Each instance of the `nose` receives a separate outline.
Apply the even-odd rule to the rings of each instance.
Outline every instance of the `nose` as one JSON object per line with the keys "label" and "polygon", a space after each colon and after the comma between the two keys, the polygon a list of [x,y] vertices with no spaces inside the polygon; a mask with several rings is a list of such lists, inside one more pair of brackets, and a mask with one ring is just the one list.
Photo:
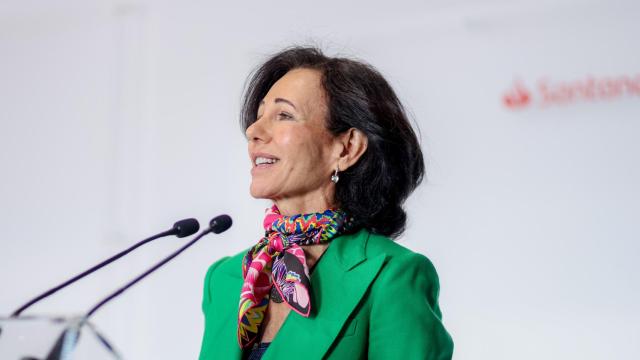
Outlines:
{"label": "nose", "polygon": [[255,121],[246,129],[245,133],[246,137],[249,142],[262,141],[266,141],[268,134],[267,130],[264,123],[264,115],[263,117]]}

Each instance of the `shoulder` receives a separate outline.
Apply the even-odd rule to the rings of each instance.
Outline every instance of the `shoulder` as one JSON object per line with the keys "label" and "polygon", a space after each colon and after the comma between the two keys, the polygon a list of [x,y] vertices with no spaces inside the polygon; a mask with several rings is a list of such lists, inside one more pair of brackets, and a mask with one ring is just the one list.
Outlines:
{"label": "shoulder", "polygon": [[[401,358],[452,359],[453,342],[442,322],[442,315],[439,304],[439,281],[437,273],[431,261],[424,255],[414,252],[384,236],[370,234],[366,246],[367,259],[384,256],[384,261],[376,278],[371,285],[365,308],[370,331],[369,336],[369,354],[378,359]],[[416,337],[420,337],[420,341],[402,341],[397,339]]]}
{"label": "shoulder", "polygon": [[241,276],[241,266],[243,259],[246,254],[248,249],[235,254],[236,255],[226,256],[221,258],[210,265],[207,271],[207,277],[211,276],[215,273],[221,272],[230,275],[236,275]]}
{"label": "shoulder", "polygon": [[368,237],[366,245],[367,255],[373,255],[383,253],[393,257],[400,256],[404,256],[410,254],[416,254],[416,253],[384,235],[377,234],[364,230],[363,233]]}
{"label": "shoulder", "polygon": [[431,261],[424,255],[411,250],[383,235],[368,233],[368,237],[366,245],[366,254],[367,258],[374,258],[381,255],[385,256],[384,268],[393,270],[400,269],[411,269],[416,268],[425,275],[435,276],[435,269]]}
{"label": "shoulder", "polygon": [[437,304],[440,286],[438,274],[431,260],[424,255],[413,251],[382,235],[369,233],[365,248],[367,259],[373,259],[384,255],[383,264],[377,277],[372,286],[372,294],[378,294],[384,296],[391,293],[413,296],[426,297],[428,302],[434,307],[439,317],[439,310]]}
{"label": "shoulder", "polygon": [[241,281],[242,277],[242,261],[247,250],[234,255],[221,258],[210,265],[206,273],[204,281],[203,298],[203,309],[208,305],[216,294],[213,294],[220,292],[222,288],[229,286],[234,286],[236,282]]}
{"label": "shoulder", "polygon": [[415,291],[418,284],[422,287],[421,291],[429,293],[432,300],[437,296],[439,285],[438,275],[432,263],[425,255],[417,253],[407,248],[385,236],[372,233],[363,229],[355,233],[336,238],[328,250],[334,253],[339,263],[348,271],[360,263],[380,264],[373,267],[368,266],[369,271],[376,271],[376,276],[371,285],[375,294],[375,288],[394,289],[398,290]]}

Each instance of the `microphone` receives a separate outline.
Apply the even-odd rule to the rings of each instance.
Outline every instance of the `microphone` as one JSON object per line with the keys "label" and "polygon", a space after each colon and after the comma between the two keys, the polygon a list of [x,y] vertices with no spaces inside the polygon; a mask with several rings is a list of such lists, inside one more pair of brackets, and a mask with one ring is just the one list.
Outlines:
{"label": "microphone", "polygon": [[36,303],[75,282],[118,259],[145,244],[156,239],[167,236],[174,235],[180,238],[192,235],[198,231],[200,226],[197,220],[192,218],[188,218],[179,221],[174,224],[172,228],[143,240],[94,266],[36,297],[25,304],[13,312],[10,317],[18,317],[22,312]]}
{"label": "microphone", "polygon": [[216,234],[219,234],[227,230],[231,227],[232,223],[232,220],[230,216],[226,215],[219,215],[211,220],[209,224],[210,230],[212,232]]}
{"label": "microphone", "polygon": [[226,215],[219,215],[211,220],[208,228],[199,233],[194,239],[150,268],[122,287],[118,289],[102,300],[89,310],[84,317],[84,321],[86,321],[100,308],[108,302],[122,293],[171,260],[176,257],[185,250],[194,244],[201,238],[209,233],[219,234],[229,229],[232,224],[232,220],[230,216]]}

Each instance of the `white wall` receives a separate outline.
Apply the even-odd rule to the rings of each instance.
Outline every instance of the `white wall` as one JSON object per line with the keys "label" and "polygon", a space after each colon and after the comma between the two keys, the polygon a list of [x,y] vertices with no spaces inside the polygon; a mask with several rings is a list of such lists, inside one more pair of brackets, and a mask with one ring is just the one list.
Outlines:
{"label": "white wall", "polygon": [[[166,228],[178,219],[193,216],[204,222],[222,212],[234,216],[234,227],[220,237],[209,237],[96,314],[94,321],[129,359],[196,358],[199,348],[203,322],[199,307],[204,271],[216,258],[237,252],[258,240],[264,203],[248,196],[249,163],[237,119],[241,90],[248,72],[268,54],[292,43],[317,43],[331,54],[353,55],[371,62],[387,76],[418,123],[428,162],[428,179],[408,202],[409,228],[401,243],[430,257],[440,272],[443,320],[455,339],[455,359],[587,359],[638,358],[640,279],[634,266],[640,255],[638,242],[639,182],[640,49],[638,43],[640,7],[635,2],[555,1],[411,2],[343,4],[337,1],[302,4],[298,2],[218,4],[202,1],[94,2],[67,0],[44,4],[34,1],[11,1],[0,4],[0,226],[5,230],[0,246],[0,313],[7,313],[35,294],[138,240]],[[122,261],[33,308],[32,313],[79,314],[124,281],[179,246],[180,240],[165,239],[150,245]],[[504,106],[503,98],[518,82],[529,91],[532,101],[518,110]],[[545,104],[541,82],[555,94],[555,102]],[[584,95],[590,78],[594,80],[593,96]],[[631,83],[616,86],[625,76]]]}

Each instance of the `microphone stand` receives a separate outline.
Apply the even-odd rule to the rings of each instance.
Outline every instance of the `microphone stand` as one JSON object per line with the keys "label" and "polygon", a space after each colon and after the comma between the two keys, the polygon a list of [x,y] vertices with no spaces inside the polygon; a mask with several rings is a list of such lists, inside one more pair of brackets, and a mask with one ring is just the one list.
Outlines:
{"label": "microphone stand", "polygon": [[155,235],[143,240],[124,250],[66,281],[34,298],[13,312],[10,316],[12,318],[17,318],[25,310],[41,300],[51,295],[86,276],[124,256],[141,246],[149,242],[159,238],[171,235],[176,235],[179,237],[183,237],[188,236],[198,231],[199,227],[197,220],[193,219],[185,219],[175,223],[173,228]]}
{"label": "microphone stand", "polygon": [[192,240],[175,252],[166,257],[162,260],[132,280],[122,287],[112,293],[94,306],[85,314],[84,319],[86,320],[91,316],[100,308],[105,304],[122,293],[159,268],[177,256],[204,236],[208,234],[212,230],[208,229],[201,233]]}
{"label": "microphone stand", "polygon": [[[177,256],[206,235],[212,232],[218,234],[227,230],[232,225],[232,219],[227,215],[220,215],[211,220],[208,228],[200,233],[192,240],[132,280],[106,297],[94,306],[83,316],[71,326],[65,329],[56,342],[52,350],[50,351],[45,360],[63,360],[67,354],[71,353],[77,342],[80,335],[80,330],[84,325],[88,324],[88,319],[99,309],[114,298],[118,296],[147,276]],[[114,351],[109,344],[104,342],[110,350]]]}

